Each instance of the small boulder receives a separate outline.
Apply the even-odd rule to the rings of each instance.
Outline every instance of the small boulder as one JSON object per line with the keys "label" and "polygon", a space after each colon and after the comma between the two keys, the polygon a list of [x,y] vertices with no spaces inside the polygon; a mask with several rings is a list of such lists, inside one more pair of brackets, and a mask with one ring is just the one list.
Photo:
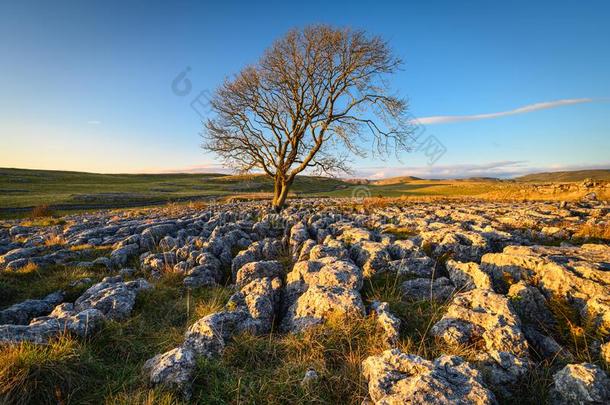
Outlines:
{"label": "small boulder", "polygon": [[415,355],[402,353],[398,349],[388,350],[377,356],[368,357],[363,363],[363,373],[368,382],[368,392],[374,404],[382,404],[495,404],[496,400],[492,392],[485,387],[479,372],[457,356],[442,356],[432,362]]}
{"label": "small boulder", "polygon": [[583,363],[579,364],[569,364],[553,376],[554,383],[551,392],[551,403],[555,405],[580,404],[605,404],[610,403],[610,380],[604,371],[597,366],[589,363]]}

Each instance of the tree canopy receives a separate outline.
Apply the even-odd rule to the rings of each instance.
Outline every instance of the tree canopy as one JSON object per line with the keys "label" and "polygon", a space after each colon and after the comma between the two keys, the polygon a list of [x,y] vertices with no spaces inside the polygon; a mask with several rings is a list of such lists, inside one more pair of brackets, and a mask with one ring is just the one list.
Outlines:
{"label": "tree canopy", "polygon": [[275,179],[274,207],[279,208],[284,204],[288,191],[296,176],[307,168],[330,175],[349,171],[349,156],[366,156],[365,144],[370,144],[372,153],[379,158],[408,149],[412,129],[406,115],[407,105],[405,100],[390,93],[387,77],[399,69],[402,60],[394,56],[387,42],[377,36],[370,36],[365,31],[319,25],[313,25],[300,30],[292,30],[272,45],[255,65],[246,67],[234,77],[226,80],[216,91],[210,101],[213,117],[204,123],[203,148],[220,156],[228,166],[244,173],[258,169]]}

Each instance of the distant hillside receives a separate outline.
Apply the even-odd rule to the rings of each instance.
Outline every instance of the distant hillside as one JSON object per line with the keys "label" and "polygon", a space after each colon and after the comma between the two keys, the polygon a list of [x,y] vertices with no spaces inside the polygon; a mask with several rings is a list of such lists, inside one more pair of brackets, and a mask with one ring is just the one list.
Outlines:
{"label": "distant hillside", "polygon": [[[18,209],[26,209],[42,204],[47,204],[57,208],[66,210],[73,209],[128,207],[163,203],[171,201],[181,201],[234,195],[244,193],[271,193],[273,189],[273,180],[263,175],[247,175],[233,176],[210,173],[200,174],[182,173],[160,174],[105,174],[63,171],[0,168],[0,213]],[[291,190],[296,195],[309,195],[346,189],[350,185],[340,180],[325,177],[307,176],[297,176]]]}
{"label": "distant hillside", "polygon": [[588,178],[596,180],[603,180],[610,181],[610,169],[601,169],[597,170],[588,170],[566,171],[535,173],[515,178],[518,182],[578,182]]}
{"label": "distant hillside", "polygon": [[501,179],[493,177],[468,177],[470,178],[465,178],[455,179],[458,181],[464,181],[469,182],[467,181],[474,182],[498,182],[502,181]]}
{"label": "distant hillside", "polygon": [[[105,174],[59,171],[0,168],[0,218],[27,212],[33,207],[44,204],[49,205],[55,210],[62,211],[144,206],[176,202],[225,198],[270,198],[273,190],[273,179],[259,174],[234,176],[210,173],[202,174],[182,173],[160,174]],[[481,177],[458,180],[453,179],[423,179],[411,176],[405,176],[375,180],[356,179],[348,180],[311,176],[298,176],[293,184],[290,197],[328,196],[337,197],[354,197],[362,194],[374,197],[469,196],[479,196],[501,189],[504,196],[513,196],[525,183],[579,182],[586,178],[601,180],[610,180],[610,170],[588,170],[584,171],[533,174],[510,180],[503,180]]]}
{"label": "distant hillside", "polygon": [[388,178],[377,180],[372,180],[371,179],[370,184],[381,185],[388,185],[401,184],[410,182],[415,181],[421,180],[423,179],[417,177],[411,176],[399,176],[401,177],[396,177]]}

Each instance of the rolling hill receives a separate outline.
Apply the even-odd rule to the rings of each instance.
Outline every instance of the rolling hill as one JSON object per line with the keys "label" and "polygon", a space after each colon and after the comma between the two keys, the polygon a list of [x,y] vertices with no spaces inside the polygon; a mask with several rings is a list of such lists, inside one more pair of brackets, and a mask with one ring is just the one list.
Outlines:
{"label": "rolling hill", "polygon": [[[49,205],[55,210],[64,211],[147,206],[166,203],[236,196],[256,198],[270,198],[273,188],[273,180],[261,174],[233,175],[210,173],[201,174],[183,173],[159,174],[105,174],[65,171],[0,168],[0,217],[27,214],[34,206]],[[571,172],[539,173],[508,180],[481,177],[477,178],[444,180],[440,179],[423,179],[411,176],[405,176],[375,180],[358,179],[346,180],[315,176],[298,176],[291,190],[291,197],[329,196],[334,197],[369,196],[373,197],[472,196],[482,196],[495,190],[502,189],[504,194],[511,195],[512,190],[528,183],[579,182],[586,178],[601,180],[610,180],[610,170],[588,170]]]}
{"label": "rolling hill", "polygon": [[[249,175],[233,176],[213,173],[209,174],[104,174],[64,171],[39,170],[0,168],[0,211],[16,211],[28,209],[41,204],[46,204],[62,210],[100,208],[130,207],[157,204],[173,201],[183,201],[247,193],[269,193],[273,191],[273,183],[271,179],[262,175]],[[292,190],[294,194],[308,194],[329,192],[348,187],[348,184],[340,180],[323,177],[301,176],[296,179]]]}
{"label": "rolling hill", "polygon": [[587,178],[590,178],[594,180],[601,180],[610,181],[610,169],[601,169],[597,170],[587,170],[567,171],[549,172],[535,173],[515,178],[516,181],[523,182],[575,182],[582,181]]}

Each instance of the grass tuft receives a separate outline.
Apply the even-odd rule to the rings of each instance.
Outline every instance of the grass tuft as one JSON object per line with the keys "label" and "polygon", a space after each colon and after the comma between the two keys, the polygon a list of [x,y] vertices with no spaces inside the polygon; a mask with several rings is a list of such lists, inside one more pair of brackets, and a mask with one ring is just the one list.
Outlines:
{"label": "grass tuft", "polygon": [[62,290],[66,292],[66,301],[72,301],[80,295],[88,285],[84,285],[73,287],[70,286],[71,283],[82,278],[90,278],[93,280],[101,279],[107,272],[91,268],[82,268],[74,266],[55,265],[40,267],[30,262],[29,264],[14,272],[0,272],[0,308],[28,299],[38,299],[58,290]]}
{"label": "grass tuft", "polygon": [[[255,336],[248,334],[237,335],[219,360],[200,360],[198,373],[194,385],[195,402],[218,404],[223,403],[292,403],[296,404],[325,403],[336,403],[359,404],[366,396],[367,387],[361,372],[362,361],[367,357],[385,350],[381,331],[372,318],[331,319],[323,326],[316,327],[299,334]],[[315,369],[320,378],[311,385],[305,386],[300,385],[306,370],[311,367]]]}
{"label": "grass tuft", "polygon": [[4,346],[0,350],[0,402],[10,404],[30,404],[65,403],[77,391],[84,388],[85,376],[92,371],[93,365],[83,344],[68,336],[63,336],[45,345],[39,345],[28,343]]}

